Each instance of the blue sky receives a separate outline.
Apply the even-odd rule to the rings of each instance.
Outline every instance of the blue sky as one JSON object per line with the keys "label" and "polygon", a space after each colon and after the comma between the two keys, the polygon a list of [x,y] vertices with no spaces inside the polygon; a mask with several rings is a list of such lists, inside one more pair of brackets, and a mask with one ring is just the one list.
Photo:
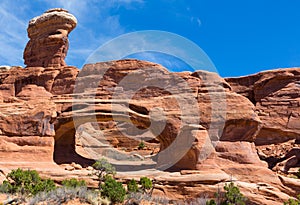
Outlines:
{"label": "blue sky", "polygon": [[[117,36],[131,32],[145,30],[160,30],[174,33],[186,38],[198,45],[209,57],[222,77],[237,76],[250,74],[269,69],[300,66],[300,0],[285,1],[281,0],[254,0],[250,1],[230,0],[225,1],[219,0],[109,0],[38,0],[31,1],[27,0],[1,0],[0,5],[0,65],[23,65],[22,53],[28,40],[26,30],[28,22],[33,17],[41,14],[50,8],[59,7],[65,8],[78,18],[78,26],[70,35],[70,49],[66,60],[68,64],[81,67],[86,60],[98,47]],[[189,69],[185,63],[178,59],[160,53],[148,52],[129,56],[161,63],[171,70],[184,70]]]}

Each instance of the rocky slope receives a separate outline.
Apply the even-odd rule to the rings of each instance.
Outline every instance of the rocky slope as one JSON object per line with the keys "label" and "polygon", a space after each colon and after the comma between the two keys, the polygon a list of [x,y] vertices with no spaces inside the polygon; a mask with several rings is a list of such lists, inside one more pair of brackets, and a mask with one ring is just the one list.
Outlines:
{"label": "rocky slope", "polygon": [[[68,177],[77,177],[89,180],[91,186],[94,183],[89,176],[89,166],[96,158],[106,157],[119,170],[118,178],[124,180],[146,175],[156,180],[154,194],[174,200],[194,200],[205,197],[213,197],[214,193],[227,182],[234,181],[249,200],[249,204],[279,204],[300,192],[300,181],[285,176],[291,169],[299,167],[299,120],[300,88],[299,84],[300,72],[298,68],[269,71],[245,77],[223,79],[215,73],[204,71],[172,73],[165,68],[155,63],[135,60],[121,60],[85,65],[83,69],[65,65],[66,44],[60,44],[63,33],[67,35],[76,25],[75,21],[65,10],[52,10],[30,22],[28,32],[35,33],[24,53],[26,68],[16,67],[0,71],[0,169],[7,173],[11,169],[19,167],[36,169],[46,176],[50,176],[58,181]],[[59,29],[65,30],[57,38],[45,37],[51,43],[40,45],[36,39]],[[147,147],[142,150],[136,149],[142,140]],[[44,45],[55,45],[48,50]],[[44,54],[33,61],[37,54]],[[50,14],[55,16],[47,18]]]}

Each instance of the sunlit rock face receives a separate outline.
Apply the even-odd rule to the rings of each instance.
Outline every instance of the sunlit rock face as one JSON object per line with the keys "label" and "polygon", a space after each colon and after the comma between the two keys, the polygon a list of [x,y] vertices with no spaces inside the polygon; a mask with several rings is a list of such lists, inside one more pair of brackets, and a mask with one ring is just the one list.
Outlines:
{"label": "sunlit rock face", "polygon": [[61,9],[52,9],[47,11],[43,14],[30,20],[27,31],[29,39],[30,39],[25,48],[24,55],[25,65],[28,67],[59,67],[66,66],[65,59],[69,47],[68,34],[76,27],[77,23],[77,19],[71,14],[67,10]]}

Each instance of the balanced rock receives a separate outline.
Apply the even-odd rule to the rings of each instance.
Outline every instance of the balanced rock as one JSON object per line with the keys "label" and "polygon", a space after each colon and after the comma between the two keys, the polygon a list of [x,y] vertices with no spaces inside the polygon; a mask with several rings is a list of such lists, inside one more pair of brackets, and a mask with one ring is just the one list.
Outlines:
{"label": "balanced rock", "polygon": [[29,25],[27,31],[30,39],[25,48],[24,55],[25,64],[28,67],[59,67],[67,65],[64,60],[67,54],[68,49],[69,45],[68,38],[68,34],[75,28],[77,23],[77,19],[71,14],[67,10],[61,9],[50,9],[40,16],[34,18],[29,21]]}

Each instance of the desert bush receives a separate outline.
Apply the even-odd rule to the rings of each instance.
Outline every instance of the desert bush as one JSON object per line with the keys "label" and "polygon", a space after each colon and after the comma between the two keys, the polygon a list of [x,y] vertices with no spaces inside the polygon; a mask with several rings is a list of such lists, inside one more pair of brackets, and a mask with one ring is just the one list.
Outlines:
{"label": "desert bush", "polygon": [[127,191],[130,193],[134,193],[138,191],[138,185],[135,179],[130,180],[127,184]]}
{"label": "desert bush", "polygon": [[217,205],[215,201],[215,200],[212,199],[208,201],[207,200],[206,205]]}
{"label": "desert bush", "polygon": [[92,190],[90,190],[86,187],[82,186],[80,187],[75,187],[77,188],[69,187],[61,187],[49,192],[41,192],[29,200],[29,204],[31,205],[35,205],[40,203],[45,204],[61,204],[69,201],[73,199],[78,199],[82,202],[91,203],[89,204],[96,205],[109,205],[110,203],[109,199],[102,198],[99,192]]}
{"label": "desert bush", "polygon": [[106,176],[105,179],[104,184],[101,184],[101,195],[108,198],[114,203],[122,203],[125,199],[126,195],[126,191],[121,182],[118,182],[110,176]]}
{"label": "desert bush", "polygon": [[175,203],[170,203],[169,199],[168,199],[164,197],[155,197],[151,196],[148,194],[143,193],[139,192],[135,192],[137,193],[130,193],[127,197],[127,199],[125,203],[127,205],[139,204],[143,201],[144,202],[151,202],[148,204],[177,204]]}
{"label": "desert bush", "polygon": [[145,144],[144,141],[141,141],[138,145],[138,149],[141,150],[145,148]]}
{"label": "desert bush", "polygon": [[6,180],[4,180],[2,184],[0,186],[0,193],[10,193],[12,188],[12,185]]}
{"label": "desert bush", "polygon": [[152,182],[149,178],[145,177],[141,177],[140,180],[140,184],[143,191],[145,193],[152,188]]}
{"label": "desert bush", "polygon": [[225,198],[223,202],[224,205],[245,205],[246,198],[242,194],[237,186],[236,187],[232,181],[231,183],[227,184],[224,186],[225,194]]}
{"label": "desert bush", "polygon": [[225,185],[224,187],[225,193],[216,193],[216,198],[219,198],[219,203],[212,199],[206,202],[206,205],[228,205],[245,205],[246,199],[240,191],[238,187],[233,184],[235,183],[232,182],[230,183]]}
{"label": "desert bush", "polygon": [[286,202],[284,202],[284,205],[300,205],[300,193],[297,197],[297,199],[290,199]]}
{"label": "desert bush", "polygon": [[4,180],[3,184],[2,184],[0,189],[2,192],[9,193],[19,193],[27,195],[31,194],[35,196],[38,192],[45,191],[47,192],[55,189],[56,187],[54,181],[50,179],[44,179],[46,180],[41,179],[37,171],[33,170],[28,170],[16,169],[18,170],[13,170],[6,176],[7,180]]}
{"label": "desert bush", "polygon": [[62,181],[62,185],[66,187],[73,188],[80,187],[84,187],[86,186],[86,182],[83,180],[78,180],[74,178],[70,179],[66,179]]}
{"label": "desert bush", "polygon": [[101,185],[104,181],[107,176],[114,176],[116,174],[115,167],[114,167],[105,159],[103,158],[97,161],[92,165],[95,170],[94,170],[92,174],[96,176],[98,180],[98,188],[101,189]]}

